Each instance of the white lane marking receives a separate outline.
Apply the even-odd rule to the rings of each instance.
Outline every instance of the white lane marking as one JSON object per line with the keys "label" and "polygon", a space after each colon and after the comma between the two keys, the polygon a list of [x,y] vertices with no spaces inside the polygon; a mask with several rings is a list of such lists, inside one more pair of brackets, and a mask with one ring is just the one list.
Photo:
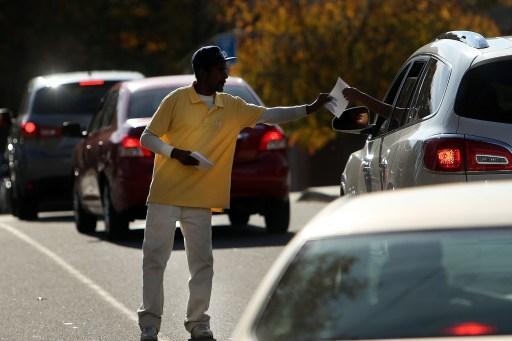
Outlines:
{"label": "white lane marking", "polygon": [[16,236],[47,256],[74,277],[97,293],[102,298],[120,312],[126,316],[132,321],[137,322],[137,319],[133,312],[93,281],[84,275],[78,270],[76,268],[69,264],[56,254],[27,235],[11,226],[0,222],[0,227]]}
{"label": "white lane marking", "polygon": [[[73,266],[69,264],[51,250],[36,241],[24,233],[11,226],[4,223],[0,222],[0,228],[4,229],[30,245],[48,257],[60,266],[70,274],[95,292],[105,301],[120,312],[122,314],[132,321],[138,324],[138,316],[135,314],[123,304],[116,299],[109,293],[92,280],[83,274]],[[160,334],[159,339],[169,339],[165,336]]]}

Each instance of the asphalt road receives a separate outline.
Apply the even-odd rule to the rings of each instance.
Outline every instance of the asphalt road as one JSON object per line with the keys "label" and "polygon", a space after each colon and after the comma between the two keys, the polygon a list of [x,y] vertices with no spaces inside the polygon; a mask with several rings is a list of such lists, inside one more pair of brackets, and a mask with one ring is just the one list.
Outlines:
{"label": "asphalt road", "polygon": [[[2,258],[0,265],[0,301],[3,307],[0,311],[0,340],[88,341],[111,340],[139,340],[136,311],[141,301],[141,250],[144,221],[132,222],[130,234],[118,242],[110,242],[105,239],[100,222],[99,231],[91,235],[79,234],[74,228],[72,212],[40,213],[40,220],[33,222],[20,221],[9,215],[0,215],[0,247]],[[209,312],[212,317],[211,325],[217,340],[230,340],[230,336],[239,317],[262,277],[286,244],[326,203],[322,198],[309,197],[307,201],[298,200],[298,195],[292,195],[292,215],[290,233],[283,235],[268,235],[265,231],[262,217],[253,216],[248,227],[242,230],[233,230],[225,215],[214,217],[213,238],[215,265],[214,288]],[[188,293],[187,286],[188,272],[181,234],[177,233],[174,250],[166,270],[165,281],[166,300],[160,340],[186,341],[189,336],[183,326],[183,321]]]}

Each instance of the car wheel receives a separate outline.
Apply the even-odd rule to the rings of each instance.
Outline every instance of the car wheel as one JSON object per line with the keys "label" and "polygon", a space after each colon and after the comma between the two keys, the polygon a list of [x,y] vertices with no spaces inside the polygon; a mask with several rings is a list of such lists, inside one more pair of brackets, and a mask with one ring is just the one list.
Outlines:
{"label": "car wheel", "polygon": [[228,216],[232,227],[238,228],[247,226],[250,216],[251,215],[238,209],[233,209],[229,211]]}
{"label": "car wheel", "polygon": [[96,228],[97,220],[96,216],[85,211],[82,206],[79,197],[78,190],[75,184],[73,191],[73,202],[74,218],[76,227],[79,233],[84,233],[89,234],[94,232]]}
{"label": "car wheel", "polygon": [[102,196],[104,217],[105,231],[108,239],[113,240],[118,238],[129,229],[129,220],[125,216],[120,213],[116,211],[112,204],[109,186],[107,184],[103,187]]}
{"label": "car wheel", "polygon": [[266,226],[267,232],[272,233],[286,233],[288,229],[290,220],[290,203],[288,198],[284,199],[268,200],[264,216]]}
{"label": "car wheel", "polygon": [[9,213],[11,212],[10,195],[10,182],[8,178],[2,178],[0,184],[0,213]]}
{"label": "car wheel", "polygon": [[37,220],[37,202],[34,198],[22,195],[18,192],[16,196],[11,198],[11,202],[13,214],[21,220]]}

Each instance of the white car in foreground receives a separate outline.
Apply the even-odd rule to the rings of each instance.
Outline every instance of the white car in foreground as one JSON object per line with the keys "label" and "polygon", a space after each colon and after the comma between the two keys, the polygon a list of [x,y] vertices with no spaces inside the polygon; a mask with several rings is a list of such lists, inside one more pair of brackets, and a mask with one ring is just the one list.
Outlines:
{"label": "white car in foreground", "polygon": [[512,339],[512,211],[510,207],[512,180],[429,186],[339,198],[324,209],[290,242],[264,279],[241,318],[232,338],[238,341],[274,341],[384,339],[449,338],[479,340]]}

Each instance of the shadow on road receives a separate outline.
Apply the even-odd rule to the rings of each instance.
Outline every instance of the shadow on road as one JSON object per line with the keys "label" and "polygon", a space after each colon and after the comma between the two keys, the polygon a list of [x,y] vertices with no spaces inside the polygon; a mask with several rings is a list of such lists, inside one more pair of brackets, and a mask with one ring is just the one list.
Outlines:
{"label": "shadow on road", "polygon": [[74,216],[64,215],[56,215],[52,216],[48,216],[38,217],[35,221],[44,223],[49,222],[73,222],[74,220]]}
{"label": "shadow on road", "polygon": [[[295,234],[291,232],[283,234],[268,234],[265,229],[260,227],[250,225],[242,228],[234,228],[229,225],[217,225],[213,227],[213,249],[245,248],[267,246],[283,246],[287,244]],[[128,247],[137,248],[142,248],[142,244],[144,233],[144,229],[131,230],[118,240],[108,240],[105,232],[96,232],[90,235],[100,240]],[[184,244],[183,237],[179,228],[176,231],[174,246],[174,250],[184,250]]]}
{"label": "shadow on road", "polygon": [[[287,244],[294,235],[293,231],[282,234],[270,234],[266,232],[265,228],[259,226],[251,225],[236,228],[229,225],[213,225],[213,249],[245,248],[267,246],[283,246]],[[108,242],[127,247],[136,248],[141,249],[144,235],[144,228],[136,228],[131,229],[117,240],[109,240],[103,230],[88,234],[88,235],[97,239],[88,242]],[[64,222],[74,222],[74,217],[72,212],[54,212],[50,213],[39,214],[37,221],[41,223]],[[175,237],[174,250],[184,250],[184,246],[183,237],[179,228],[177,228]]]}

